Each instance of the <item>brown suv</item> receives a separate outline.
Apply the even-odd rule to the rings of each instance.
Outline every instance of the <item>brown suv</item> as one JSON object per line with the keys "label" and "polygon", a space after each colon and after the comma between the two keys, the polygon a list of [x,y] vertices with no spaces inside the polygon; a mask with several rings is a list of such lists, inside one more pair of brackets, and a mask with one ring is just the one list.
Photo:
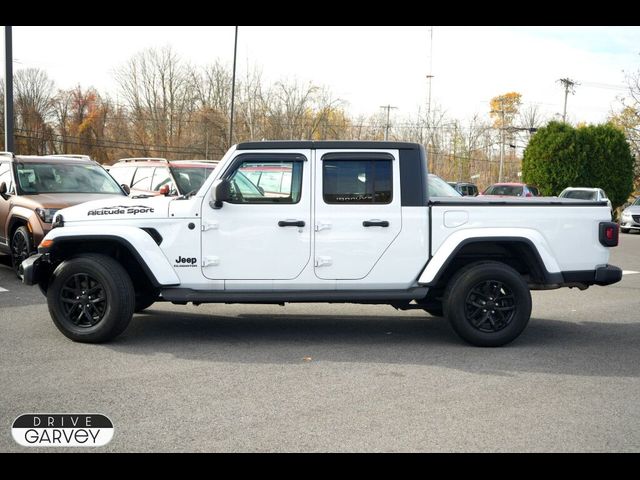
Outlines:
{"label": "brown suv", "polygon": [[51,228],[54,215],[59,209],[92,200],[102,199],[108,196],[126,196],[125,192],[99,164],[84,156],[17,156],[3,151],[0,155],[0,253],[10,253],[13,267],[18,275],[18,268],[24,259],[36,251],[38,244]]}

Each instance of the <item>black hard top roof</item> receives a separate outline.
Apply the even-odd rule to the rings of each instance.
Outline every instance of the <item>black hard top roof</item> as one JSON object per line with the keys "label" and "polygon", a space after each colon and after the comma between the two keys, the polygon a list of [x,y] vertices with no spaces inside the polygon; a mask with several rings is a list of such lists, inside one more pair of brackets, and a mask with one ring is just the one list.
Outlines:
{"label": "black hard top roof", "polygon": [[418,149],[422,146],[416,143],[404,142],[376,141],[315,141],[301,140],[299,141],[269,141],[245,142],[238,144],[236,148],[240,150],[269,149]]}

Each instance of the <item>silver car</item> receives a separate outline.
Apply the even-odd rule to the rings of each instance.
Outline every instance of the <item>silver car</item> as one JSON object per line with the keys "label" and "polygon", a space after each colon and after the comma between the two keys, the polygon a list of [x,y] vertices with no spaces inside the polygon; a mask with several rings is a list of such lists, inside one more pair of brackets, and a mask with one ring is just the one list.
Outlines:
{"label": "silver car", "polygon": [[620,229],[623,233],[627,233],[632,229],[640,232],[640,197],[638,197],[632,204],[623,210],[621,217],[620,225]]}

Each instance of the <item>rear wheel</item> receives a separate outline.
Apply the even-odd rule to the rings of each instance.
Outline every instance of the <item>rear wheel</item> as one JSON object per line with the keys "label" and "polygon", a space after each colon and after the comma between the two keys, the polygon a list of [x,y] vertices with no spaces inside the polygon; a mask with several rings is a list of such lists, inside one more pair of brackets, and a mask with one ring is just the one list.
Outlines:
{"label": "rear wheel", "polygon": [[23,261],[30,256],[33,251],[33,247],[30,234],[25,226],[18,227],[11,238],[11,258],[14,271],[21,280],[23,276],[20,270],[20,266]]}
{"label": "rear wheel", "polygon": [[493,347],[505,345],[519,336],[529,322],[531,311],[531,296],[528,286],[520,274],[510,266],[497,262],[483,262],[469,265],[458,272],[450,281],[445,294],[445,313],[453,329],[462,339],[476,346]]}
{"label": "rear wheel", "polygon": [[63,261],[55,270],[47,291],[47,296],[49,311],[56,327],[66,336],[74,341],[90,343],[99,343],[111,340],[124,331],[132,318],[135,302],[135,293],[130,277],[121,265],[110,257],[97,254],[87,254]]}

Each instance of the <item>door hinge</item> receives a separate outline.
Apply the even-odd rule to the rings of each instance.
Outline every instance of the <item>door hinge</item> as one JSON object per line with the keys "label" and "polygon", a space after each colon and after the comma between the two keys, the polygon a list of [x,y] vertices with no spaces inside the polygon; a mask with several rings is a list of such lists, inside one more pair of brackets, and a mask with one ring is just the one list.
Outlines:
{"label": "door hinge", "polygon": [[316,232],[327,229],[330,229],[332,225],[330,224],[332,223],[317,223],[319,224],[315,224],[314,229]]}
{"label": "door hinge", "polygon": [[315,262],[315,266],[318,267],[324,266],[328,266],[332,265],[332,258],[327,256],[319,256],[321,257],[316,257]]}
{"label": "door hinge", "polygon": [[219,257],[211,256],[209,257],[205,257],[202,262],[202,267],[214,266],[218,266],[220,264],[220,260]]}
{"label": "door hinge", "polygon": [[219,225],[218,223],[205,223],[203,222],[201,226],[201,229],[204,233],[204,231],[218,229]]}

